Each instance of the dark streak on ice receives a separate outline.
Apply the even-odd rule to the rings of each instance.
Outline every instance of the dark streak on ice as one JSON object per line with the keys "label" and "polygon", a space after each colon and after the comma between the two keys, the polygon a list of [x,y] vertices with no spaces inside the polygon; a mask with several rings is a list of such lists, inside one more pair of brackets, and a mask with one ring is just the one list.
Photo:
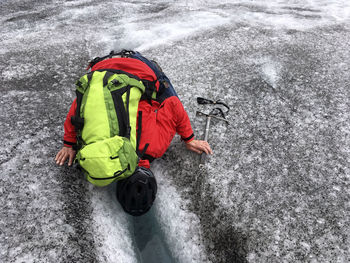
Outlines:
{"label": "dark streak on ice", "polygon": [[[34,49],[28,46],[15,52],[8,52],[0,57],[0,70],[4,71],[8,70],[16,75],[9,79],[1,79],[1,135],[8,147],[1,148],[0,156],[1,174],[1,202],[2,212],[0,226],[2,230],[0,243],[3,251],[0,255],[0,262],[11,262],[22,259],[24,263],[26,260],[58,262],[97,262],[95,245],[91,227],[92,225],[90,199],[87,183],[77,171],[73,169],[57,167],[54,163],[54,157],[62,143],[62,127],[69,103],[72,97],[69,91],[77,76],[81,74],[83,56],[82,44],[77,43],[75,47],[71,44],[68,50],[66,46],[52,45],[43,46],[39,49]],[[14,16],[6,21],[7,25],[14,26],[10,23],[25,21],[25,23],[42,19],[53,15],[48,11]],[[33,2],[14,5],[6,2],[2,7],[7,6],[9,10],[24,11],[33,8]],[[14,162],[9,170],[2,170],[10,162]]]}
{"label": "dark streak on ice", "polygon": [[[213,262],[222,262],[243,263],[247,262],[246,258],[248,250],[247,243],[247,233],[237,228],[232,224],[226,224],[230,220],[230,214],[220,210],[218,202],[214,196],[212,191],[205,182],[205,178],[208,178],[209,174],[204,169],[200,169],[195,167],[197,163],[196,157],[191,167],[182,167],[183,171],[189,171],[178,173],[175,168],[171,168],[170,173],[176,176],[181,176],[181,179],[177,179],[177,183],[180,188],[189,188],[184,197],[192,199],[189,208],[189,209],[196,214],[199,218],[203,235],[203,241],[206,248],[209,260]],[[171,162],[179,157],[175,151],[174,153],[172,147],[162,158]],[[172,167],[177,167],[178,163]],[[193,177],[196,175],[197,180]],[[192,174],[192,170],[196,170]]]}
{"label": "dark streak on ice", "polygon": [[205,185],[203,180],[209,176],[206,171],[199,171],[198,177],[199,181],[195,181],[192,185],[194,191],[192,194],[193,205],[192,210],[199,216],[204,237],[204,243],[208,251],[210,252],[209,257],[213,262],[222,262],[243,263],[248,262],[246,258],[248,250],[247,243],[247,234],[232,225],[227,224],[226,222],[230,221],[230,216],[228,213],[222,212],[218,214],[217,212],[219,208],[217,200],[213,196],[212,190],[206,185]]}
{"label": "dark streak on ice", "polygon": [[74,228],[74,232],[68,235],[68,246],[71,253],[67,253],[64,257],[63,262],[97,262],[95,245],[93,233],[91,228],[92,224],[91,216],[92,208],[89,202],[89,191],[86,186],[87,184],[82,178],[81,174],[76,170],[74,169],[62,168],[61,185],[63,200],[65,204],[64,206],[65,222]]}

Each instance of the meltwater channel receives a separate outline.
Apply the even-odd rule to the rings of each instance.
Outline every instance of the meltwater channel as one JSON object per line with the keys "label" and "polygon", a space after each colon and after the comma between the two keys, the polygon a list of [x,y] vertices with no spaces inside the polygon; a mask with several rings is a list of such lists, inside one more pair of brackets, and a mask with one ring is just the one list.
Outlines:
{"label": "meltwater channel", "polygon": [[131,216],[124,212],[117,200],[116,195],[116,186],[117,182],[115,182],[105,188],[98,188],[88,185],[89,191],[91,195],[92,217],[94,222],[92,226],[94,233],[94,239],[96,250],[96,256],[99,262],[132,262],[147,263],[160,262],[164,263],[181,262],[206,262],[205,249],[202,244],[198,217],[184,208],[187,204],[180,195],[177,189],[173,186],[167,170],[166,162],[161,160],[155,160],[151,167],[157,181],[158,189],[156,199],[152,207],[146,214],[136,217]]}
{"label": "meltwater channel", "polygon": [[135,239],[136,247],[139,253],[138,258],[141,263],[149,263],[158,262],[167,263],[171,263],[175,262],[167,245],[164,241],[164,234],[161,229],[158,222],[152,207],[151,210],[146,214],[142,216],[138,217],[133,217],[133,225],[134,231],[133,235]]}

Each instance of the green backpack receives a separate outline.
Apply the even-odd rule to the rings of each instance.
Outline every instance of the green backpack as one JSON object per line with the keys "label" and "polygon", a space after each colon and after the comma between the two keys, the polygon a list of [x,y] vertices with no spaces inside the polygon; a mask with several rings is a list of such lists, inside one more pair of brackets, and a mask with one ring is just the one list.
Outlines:
{"label": "green backpack", "polygon": [[138,105],[140,99],[145,91],[145,87],[142,81],[138,80],[127,75],[105,70],[106,71],[95,71],[88,73],[79,79],[76,83],[77,105],[76,113],[71,120],[72,124],[76,127],[78,140],[77,143],[77,153],[75,161],[79,164],[87,178],[88,181],[97,186],[105,186],[116,180],[124,179],[131,175],[136,168],[138,163],[137,146],[137,135],[136,128]]}

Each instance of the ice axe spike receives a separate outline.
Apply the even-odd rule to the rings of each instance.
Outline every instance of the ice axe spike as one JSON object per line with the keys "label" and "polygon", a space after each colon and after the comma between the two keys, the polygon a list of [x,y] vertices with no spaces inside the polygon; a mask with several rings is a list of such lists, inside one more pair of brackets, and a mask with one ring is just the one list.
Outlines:
{"label": "ice axe spike", "polygon": [[[214,112],[215,108],[213,111],[208,114],[198,111],[196,113],[197,116],[206,116],[206,124],[204,138],[205,141],[208,141],[209,132],[211,119],[213,118],[226,122],[228,125],[229,123],[229,121],[222,117],[220,117],[214,114],[215,110]],[[202,153],[200,159],[200,164],[204,164],[206,158],[206,154],[204,153]]]}

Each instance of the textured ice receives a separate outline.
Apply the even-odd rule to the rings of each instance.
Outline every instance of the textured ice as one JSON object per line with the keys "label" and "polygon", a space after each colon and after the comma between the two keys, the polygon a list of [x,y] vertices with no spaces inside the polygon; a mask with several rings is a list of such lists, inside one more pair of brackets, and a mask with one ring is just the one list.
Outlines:
{"label": "textured ice", "polygon": [[162,168],[162,162],[157,162],[152,165],[152,168],[155,172],[159,188],[159,193],[154,208],[155,216],[159,222],[160,227],[163,233],[165,233],[165,240],[169,247],[175,262],[209,262],[204,252],[205,249],[201,241],[201,232],[199,218],[193,213],[188,211],[188,201],[182,199],[179,193],[168,178],[169,176],[166,169]]}
{"label": "textured ice", "polygon": [[92,214],[93,220],[93,227],[95,231],[94,237],[95,245],[97,249],[98,262],[137,262],[135,249],[132,237],[130,234],[130,229],[131,227],[130,222],[131,218],[124,213],[121,207],[117,202],[115,195],[115,183],[106,188],[97,188],[89,187],[89,190],[92,191],[92,197],[91,204],[93,208]]}
{"label": "textured ice", "polygon": [[212,12],[202,11],[192,12],[190,16],[187,14],[183,14],[172,17],[167,16],[161,19],[150,15],[134,21],[135,18],[124,21],[125,26],[123,26],[124,36],[121,40],[116,43],[116,47],[121,47],[143,51],[155,46],[163,44],[164,45],[173,43],[178,40],[188,37],[198,32],[222,25],[228,23],[229,19],[219,14],[216,14]]}
{"label": "textured ice", "polygon": [[156,59],[171,79],[190,116],[197,137],[202,137],[205,120],[195,116],[196,110],[209,111],[208,107],[195,105],[195,96],[224,99],[230,105],[229,126],[213,120],[209,138],[215,154],[207,160],[204,170],[198,168],[198,156],[186,151],[177,137],[166,154],[153,168],[159,181],[159,195],[150,216],[160,233],[145,245],[148,254],[161,241],[176,262],[350,262],[350,202],[349,183],[350,173],[349,58],[350,2],[337,0],[208,1],[145,1],[25,1],[13,0],[0,2],[1,25],[0,56],[0,131],[3,141],[0,151],[0,210],[0,262],[141,262],[133,220],[116,204],[113,187],[98,189],[91,187],[75,169],[55,167],[53,159],[61,144],[63,121],[74,94],[74,82],[83,72],[88,60],[119,48],[135,48]]}

